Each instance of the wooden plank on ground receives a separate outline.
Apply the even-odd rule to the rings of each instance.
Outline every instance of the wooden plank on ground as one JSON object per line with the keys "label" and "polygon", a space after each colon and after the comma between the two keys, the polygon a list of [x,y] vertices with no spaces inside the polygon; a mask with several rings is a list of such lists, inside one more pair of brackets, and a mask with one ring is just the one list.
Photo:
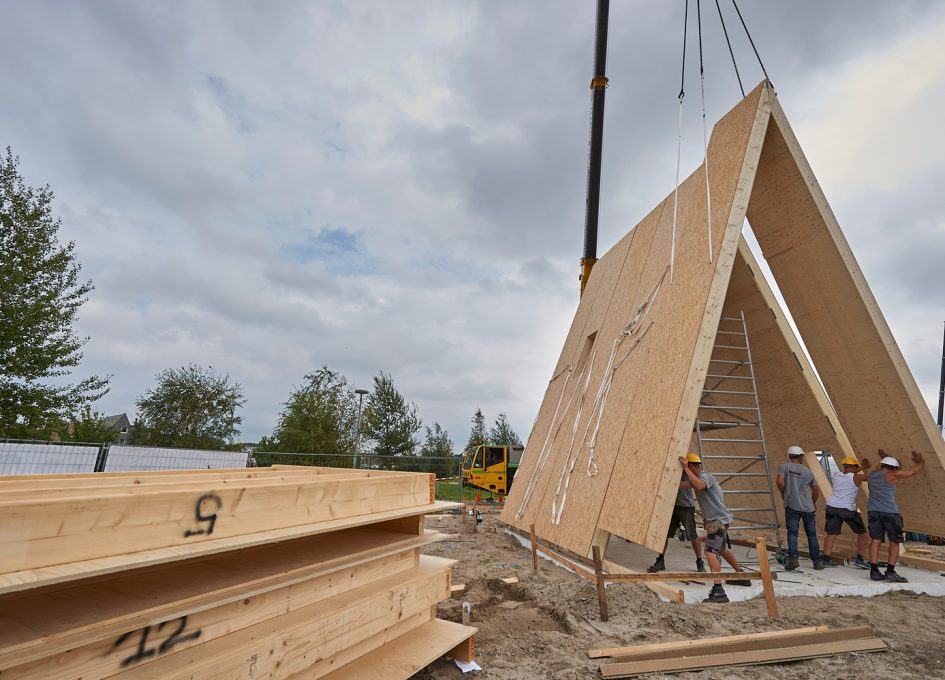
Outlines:
{"label": "wooden plank on ground", "polygon": [[[711,646],[702,648],[697,656],[719,656],[739,652],[754,651],[789,647],[796,648],[812,644],[824,644],[852,640],[875,639],[875,634],[872,628],[868,626],[841,629],[817,631],[776,636],[748,636],[748,639],[717,642]],[[613,658],[614,663],[668,659],[693,656],[694,648],[690,647],[653,650],[636,650],[618,655]]]}
{"label": "wooden plank on ground", "polygon": [[600,668],[603,678],[623,678],[655,672],[672,673],[730,666],[769,664],[828,656],[832,656],[845,653],[887,651],[886,643],[878,638],[851,640],[834,643],[812,644],[802,646],[716,655],[694,656],[683,658],[607,664]]}
{"label": "wooden plank on ground", "polygon": [[747,571],[737,572],[733,571],[719,572],[667,572],[644,573],[604,574],[602,578],[607,582],[657,582],[680,581],[704,581],[718,579],[725,581],[732,580],[762,580],[764,577],[761,572]]}
{"label": "wooden plank on ground", "polygon": [[411,475],[383,476],[355,480],[342,476],[307,476],[282,483],[248,479],[243,485],[230,487],[211,479],[201,488],[153,490],[139,486],[132,495],[90,495],[58,499],[0,500],[0,572],[10,572],[140,551],[189,544],[326,521],[432,504],[428,474],[419,473]]}
{"label": "wooden plank on ground", "polygon": [[387,577],[323,601],[172,654],[158,655],[154,661],[139,666],[130,664],[126,670],[113,676],[117,680],[181,680],[195,678],[203,680],[248,680],[265,677],[287,677],[310,668],[315,661],[338,653],[384,631],[402,619],[420,614],[449,596],[451,560],[422,555],[420,566],[412,572]]}
{"label": "wooden plank on ground", "polygon": [[590,649],[587,656],[592,659],[597,658],[616,657],[641,652],[652,652],[668,650],[673,650],[682,653],[691,652],[705,648],[710,649],[729,643],[755,639],[778,638],[786,638],[820,632],[825,632],[829,630],[829,626],[818,626],[793,629],[761,632],[691,640],[685,640],[616,647]]}
{"label": "wooden plank on ground", "polygon": [[205,557],[231,551],[252,548],[257,546],[392,520],[457,507],[458,503],[438,501],[430,505],[357,516],[227,538],[217,538],[188,545],[183,545],[80,561],[72,563],[19,571],[0,575],[0,595],[65,583],[81,579],[97,578],[122,571],[156,566],[178,561]]}
{"label": "wooden plank on ground", "polygon": [[267,592],[305,582],[307,590],[317,587],[311,579],[330,576],[343,589],[350,587],[354,577],[342,579],[339,575],[363,564],[401,554],[410,555],[409,559],[395,560],[389,568],[413,568],[415,549],[441,539],[442,535],[432,531],[422,536],[412,536],[368,527],[348,530],[264,546],[255,549],[213,556],[196,562],[174,563],[163,568],[120,574],[107,581],[87,581],[57,589],[30,590],[0,599],[0,670],[66,652],[73,656],[82,647],[119,637],[126,632],[147,626],[156,627],[187,615],[192,621],[203,611],[242,601],[252,617],[262,608],[249,598],[259,599]]}
{"label": "wooden plank on ground", "polygon": [[[472,640],[478,629],[451,622],[435,619],[395,639],[376,650],[367,654],[324,677],[328,680],[405,680],[443,655],[465,642]],[[312,676],[300,673],[289,680],[309,680]]]}

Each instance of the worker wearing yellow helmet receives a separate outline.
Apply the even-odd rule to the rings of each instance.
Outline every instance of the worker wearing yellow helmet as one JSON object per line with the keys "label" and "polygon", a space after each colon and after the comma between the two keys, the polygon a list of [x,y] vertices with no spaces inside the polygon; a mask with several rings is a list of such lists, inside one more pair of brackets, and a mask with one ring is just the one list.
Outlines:
{"label": "worker wearing yellow helmet", "polygon": [[[867,531],[862,517],[856,505],[856,499],[859,489],[866,480],[866,472],[861,469],[860,463],[854,456],[846,456],[841,461],[841,469],[832,475],[832,492],[827,501],[825,515],[825,529],[826,537],[822,559],[824,566],[829,567],[839,566],[831,557],[837,538],[841,533],[844,522],[857,536],[856,556],[852,566],[869,570],[869,564],[864,557],[867,547]],[[868,469],[870,463],[864,459],[864,466]]]}
{"label": "worker wearing yellow helmet", "polygon": [[[721,568],[721,559],[724,559],[739,573],[742,569],[735,555],[727,545],[727,531],[733,517],[724,505],[724,494],[719,484],[710,473],[703,469],[701,457],[694,453],[689,453],[686,457],[680,456],[678,459],[684,474],[684,480],[680,485],[680,489],[692,489],[695,493],[699,503],[706,533],[705,542],[706,559],[712,572],[719,572]],[[705,602],[730,602],[720,580],[716,579]],[[752,581],[743,579],[725,579],[730,585],[750,586]]]}
{"label": "worker wearing yellow helmet", "polygon": [[[684,488],[680,485],[674,506],[663,550],[658,556],[654,564],[647,568],[648,572],[653,573],[665,571],[665,554],[668,548],[669,540],[675,535],[680,527],[684,530],[686,538],[690,541],[696,560],[696,570],[700,572],[707,572],[702,555],[702,546],[697,533],[695,515],[695,499],[691,488]],[[701,463],[699,456],[694,453],[688,453],[687,462]],[[684,473],[681,481],[685,480]]]}

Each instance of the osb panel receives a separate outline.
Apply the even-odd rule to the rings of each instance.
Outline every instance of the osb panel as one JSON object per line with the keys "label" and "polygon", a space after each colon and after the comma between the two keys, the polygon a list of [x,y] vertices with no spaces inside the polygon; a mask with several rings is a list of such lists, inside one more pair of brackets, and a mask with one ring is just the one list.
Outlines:
{"label": "osb panel", "polygon": [[928,465],[922,474],[899,484],[899,501],[908,529],[945,535],[945,444],[937,431],[928,408],[813,174],[779,106],[775,101],[748,216],[756,236],[839,418],[857,454],[875,460],[878,447],[910,464],[909,453],[913,448],[924,454]]}
{"label": "osb panel", "polygon": [[[662,517],[670,513],[680,472],[675,459],[688,443],[688,433],[683,441],[675,433],[681,418],[680,410],[693,368],[693,358],[700,344],[711,343],[711,337],[703,333],[708,300],[714,289],[720,289],[714,315],[718,316],[744,212],[732,223],[733,206],[741,182],[749,142],[764,91],[759,87],[715,126],[709,149],[709,167],[712,186],[713,262],[708,260],[705,178],[701,167],[680,186],[674,281],[664,283],[650,316],[654,323],[630,364],[621,368],[616,377],[611,397],[629,404],[625,425],[617,438],[608,432],[608,441],[616,440],[617,459],[597,525],[600,529],[655,549],[661,547],[666,533]],[[652,289],[664,272],[670,256],[670,233],[661,232],[643,267],[642,290]],[[652,530],[653,524],[663,524],[660,530]]]}
{"label": "osb panel", "polygon": [[[582,370],[589,360],[582,364],[581,359],[586,352],[588,336],[598,330],[609,309],[614,296],[614,288],[632,245],[639,227],[626,235],[595,264],[551,381],[526,446],[516,479],[508,496],[502,516],[502,520],[525,531],[534,523],[540,536],[547,538],[540,528],[550,522],[551,513],[550,504],[544,505],[544,499],[550,485],[552,496],[558,479],[555,472],[560,469],[567,457],[573,420],[578,406],[581,389],[586,379]],[[644,222],[658,218],[658,208]]]}

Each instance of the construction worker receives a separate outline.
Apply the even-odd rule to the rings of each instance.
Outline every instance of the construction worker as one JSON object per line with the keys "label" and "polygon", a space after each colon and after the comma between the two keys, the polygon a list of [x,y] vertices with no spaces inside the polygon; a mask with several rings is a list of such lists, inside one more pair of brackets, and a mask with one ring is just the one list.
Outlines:
{"label": "construction worker", "polygon": [[[856,458],[848,456],[841,460],[842,470],[837,471],[832,478],[832,492],[826,503],[825,518],[825,528],[826,538],[821,560],[826,567],[838,566],[831,556],[837,538],[841,533],[842,527],[845,522],[857,536],[857,548],[854,566],[864,569],[869,569],[870,565],[864,558],[867,546],[867,531],[861,515],[856,506],[856,498],[859,488],[867,478]],[[869,466],[868,461],[863,461],[865,465]]]}
{"label": "construction worker", "polygon": [[[733,518],[725,506],[722,489],[712,475],[703,469],[700,456],[694,453],[690,453],[685,457],[678,458],[686,479],[679,488],[694,490],[703,516],[705,530],[706,556],[711,572],[721,571],[720,557],[725,559],[737,573],[743,571],[734,554],[727,546],[727,530]],[[705,602],[724,603],[729,601],[720,579],[716,579]],[[738,580],[726,579],[729,584],[741,586],[751,586],[750,580]]]}
{"label": "construction worker", "polygon": [[[869,473],[867,480],[869,487],[868,514],[868,528],[871,541],[870,548],[870,578],[875,581],[907,582],[906,578],[896,573],[895,568],[900,550],[900,545],[904,540],[902,519],[896,499],[896,485],[900,480],[917,475],[926,467],[922,455],[915,451],[912,452],[913,468],[903,471],[899,462],[895,457],[887,456],[881,448],[877,453],[882,457],[879,463],[880,469]],[[887,565],[885,575],[879,571],[878,560],[879,546],[888,537],[889,543]],[[870,462],[864,458],[862,467],[867,468]]]}
{"label": "construction worker", "polygon": [[670,539],[674,536],[680,526],[684,529],[686,536],[690,541],[696,557],[696,570],[700,572],[707,572],[702,555],[701,542],[698,537],[695,518],[695,500],[691,488],[682,488],[685,481],[685,473],[680,483],[663,551],[659,554],[654,564],[646,569],[649,573],[653,573],[666,570],[664,560]]}
{"label": "construction worker", "polygon": [[790,446],[787,450],[789,462],[780,465],[777,471],[776,484],[782,495],[788,539],[788,557],[784,568],[788,570],[798,569],[798,539],[799,523],[803,522],[814,570],[822,570],[824,566],[820,558],[820,549],[816,532],[815,511],[815,504],[820,495],[820,490],[811,471],[803,465],[804,451],[798,446]]}

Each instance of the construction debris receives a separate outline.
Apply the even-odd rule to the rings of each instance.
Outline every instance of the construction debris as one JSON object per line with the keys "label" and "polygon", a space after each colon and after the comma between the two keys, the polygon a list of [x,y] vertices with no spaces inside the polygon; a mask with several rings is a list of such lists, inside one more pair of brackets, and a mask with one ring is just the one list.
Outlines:
{"label": "construction debris", "polygon": [[452,560],[420,554],[420,548],[445,537],[424,527],[424,514],[456,505],[434,501],[432,474],[275,466],[271,468],[143,473],[104,473],[0,478],[0,670],[5,678],[28,679],[80,677],[84,680],[214,677],[268,677],[278,668],[279,677],[404,679],[443,654],[471,662],[475,629],[435,618],[436,603],[449,598]]}
{"label": "construction debris", "polygon": [[808,628],[674,642],[649,644],[626,647],[589,650],[589,658],[612,657],[612,662],[601,665],[601,673],[604,678],[625,678],[652,673],[673,673],[719,667],[778,663],[855,652],[885,651],[888,647],[868,626],[833,630],[824,627]]}

